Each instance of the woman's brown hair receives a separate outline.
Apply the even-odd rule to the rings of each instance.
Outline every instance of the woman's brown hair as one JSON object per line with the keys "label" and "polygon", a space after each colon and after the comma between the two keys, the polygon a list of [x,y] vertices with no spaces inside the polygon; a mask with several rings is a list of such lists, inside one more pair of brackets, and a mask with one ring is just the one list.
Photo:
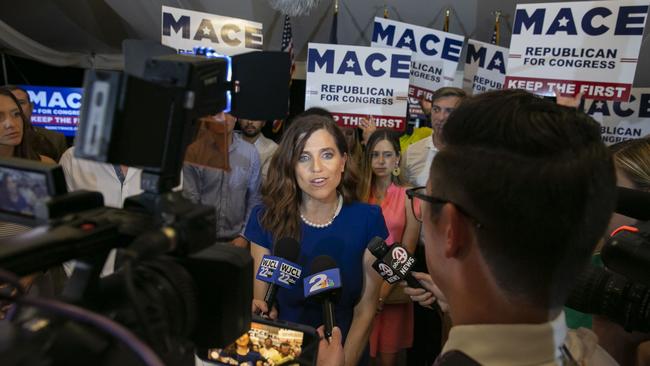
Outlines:
{"label": "woman's brown hair", "polygon": [[[358,190],[358,195],[363,202],[368,202],[375,187],[374,180],[375,176],[372,167],[372,156],[375,146],[381,141],[387,140],[393,148],[398,158],[401,158],[400,153],[400,148],[399,139],[396,133],[388,130],[376,130],[368,139],[366,150],[362,162],[362,180]],[[394,176],[391,171],[391,181],[398,186],[404,186],[405,184],[400,175]]]}
{"label": "woman's brown hair", "polygon": [[21,106],[17,99],[9,89],[5,87],[0,87],[0,95],[9,97],[16,105],[19,111],[22,122],[23,135],[19,145],[15,146],[13,156],[19,158],[34,160],[40,160],[39,156],[32,147],[34,138],[31,123],[27,119]]}
{"label": "woman's brown hair", "polygon": [[354,165],[349,157],[346,141],[342,132],[331,118],[317,115],[297,116],[285,133],[270,161],[270,168],[261,189],[262,199],[265,209],[261,214],[260,222],[262,227],[271,232],[274,240],[290,237],[300,241],[300,217],[299,208],[302,201],[302,196],[295,175],[295,167],[307,141],[314,132],[323,129],[330,133],[334,138],[337,148],[342,156],[348,156],[345,169],[337,190],[342,195],[344,203],[347,204],[357,200],[356,189],[358,178]]}

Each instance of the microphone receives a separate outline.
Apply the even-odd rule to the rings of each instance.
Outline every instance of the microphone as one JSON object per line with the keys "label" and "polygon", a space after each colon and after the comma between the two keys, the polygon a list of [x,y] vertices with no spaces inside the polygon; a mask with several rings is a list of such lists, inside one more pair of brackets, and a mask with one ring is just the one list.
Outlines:
{"label": "microphone", "polygon": [[300,251],[300,245],[294,238],[282,238],[275,243],[273,250],[273,255],[264,255],[255,278],[270,284],[265,295],[264,299],[270,311],[276,297],[278,286],[290,288],[299,280],[302,271],[299,265],[293,263],[298,259]]}
{"label": "microphone", "polygon": [[642,191],[621,187],[617,187],[617,191],[618,197],[615,212],[627,216],[643,221],[650,220],[650,193]]}
{"label": "microphone", "polygon": [[417,288],[423,288],[419,281],[412,276],[410,271],[416,261],[401,244],[395,243],[389,247],[384,240],[379,237],[374,237],[369,243],[367,247],[370,252],[378,259],[372,266],[387,282],[391,284],[398,281],[393,277],[398,276],[400,280],[405,280],[410,287]]}
{"label": "microphone", "polygon": [[311,264],[311,275],[304,279],[304,294],[305,298],[313,297],[322,303],[324,327],[324,334],[327,339],[331,338],[335,320],[333,304],[337,302],[342,286],[340,272],[335,261],[330,256],[322,255],[315,258]]}

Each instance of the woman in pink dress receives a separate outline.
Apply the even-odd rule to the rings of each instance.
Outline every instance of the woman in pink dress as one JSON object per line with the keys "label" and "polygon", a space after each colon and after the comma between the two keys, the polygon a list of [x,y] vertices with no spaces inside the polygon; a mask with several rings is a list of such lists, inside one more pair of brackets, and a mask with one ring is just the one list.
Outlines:
{"label": "woman in pink dress", "polygon": [[[410,201],[405,192],[407,188],[403,184],[400,178],[399,162],[400,158],[399,140],[396,134],[385,130],[376,130],[368,140],[367,147],[363,162],[363,181],[360,187],[360,196],[362,200],[380,206],[385,219],[389,234],[387,242],[390,246],[395,242],[401,242],[410,253],[414,252],[419,236],[420,224],[413,215]],[[371,357],[377,358],[380,365],[395,365],[399,351],[412,347],[413,337],[413,305],[409,298],[403,294],[400,286],[383,283],[378,301],[378,312],[375,318],[370,340],[370,351]]]}

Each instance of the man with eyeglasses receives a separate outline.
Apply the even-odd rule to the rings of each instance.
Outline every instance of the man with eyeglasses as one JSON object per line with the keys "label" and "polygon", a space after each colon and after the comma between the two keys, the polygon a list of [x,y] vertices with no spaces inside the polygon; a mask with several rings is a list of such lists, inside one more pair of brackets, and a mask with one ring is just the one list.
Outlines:
{"label": "man with eyeglasses", "polygon": [[430,138],[423,139],[410,145],[403,155],[402,161],[403,165],[402,168],[406,181],[415,186],[421,186],[425,185],[428,178],[429,167],[435,155],[443,145],[442,136],[442,130],[449,116],[466,96],[466,92],[461,89],[453,87],[444,87],[437,90],[433,95],[431,105],[430,115],[433,132]]}
{"label": "man with eyeglasses", "polygon": [[[430,277],[420,273],[417,278],[429,280],[423,284],[433,291],[433,282],[442,291],[436,295],[446,298],[453,326],[436,365],[608,365],[616,363],[595,343],[593,333],[584,329],[568,332],[562,309],[575,278],[584,269],[597,242],[604,232],[615,204],[615,176],[611,158],[600,138],[599,125],[588,116],[571,108],[562,107],[524,91],[506,90],[485,93],[465,101],[450,118],[443,132],[444,146],[433,160],[427,185],[407,191],[414,201],[414,213],[423,223],[427,263]],[[418,298],[425,290],[407,288],[407,292]]]}

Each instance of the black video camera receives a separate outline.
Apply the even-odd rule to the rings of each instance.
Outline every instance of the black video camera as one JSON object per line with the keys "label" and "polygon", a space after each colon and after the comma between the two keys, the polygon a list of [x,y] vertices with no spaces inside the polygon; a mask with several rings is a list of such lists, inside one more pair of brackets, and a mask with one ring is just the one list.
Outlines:
{"label": "black video camera", "polygon": [[[36,227],[28,232],[5,241],[0,246],[0,282],[9,283],[19,292],[0,291],[0,298],[17,304],[8,314],[9,322],[0,322],[0,355],[3,365],[25,364],[100,365],[162,364],[173,365],[193,364],[195,348],[223,348],[249,329],[252,292],[252,260],[247,251],[216,242],[214,208],[193,204],[171,188],[179,184],[185,150],[197,132],[198,118],[225,109],[232,93],[232,113],[238,117],[262,119],[286,117],[290,60],[285,52],[258,52],[229,58],[215,58],[169,55],[150,59],[138,77],[117,72],[91,70],[86,73],[80,130],[76,140],[78,157],[141,168],[143,194],[126,199],[123,209],[104,207],[102,194],[82,191],[67,193],[61,168],[12,159],[0,159],[0,195],[12,195],[12,201],[0,200],[0,219]],[[61,294],[61,301],[30,298],[8,271],[23,276],[46,271],[73,258],[77,263]],[[117,259],[119,270],[107,277],[99,277],[109,250],[119,248]],[[21,184],[19,196],[29,200],[14,201],[16,178]],[[149,345],[142,344],[119,324],[133,331]]]}
{"label": "black video camera", "polygon": [[[602,248],[601,255],[605,268],[591,265],[579,276],[567,302],[568,307],[586,313],[601,315],[623,326],[626,331],[650,332],[650,270],[650,221],[643,221],[633,226],[623,226],[615,230]],[[650,203],[650,194],[644,192],[618,187],[619,198],[616,212],[644,220],[650,218],[646,203]]]}

